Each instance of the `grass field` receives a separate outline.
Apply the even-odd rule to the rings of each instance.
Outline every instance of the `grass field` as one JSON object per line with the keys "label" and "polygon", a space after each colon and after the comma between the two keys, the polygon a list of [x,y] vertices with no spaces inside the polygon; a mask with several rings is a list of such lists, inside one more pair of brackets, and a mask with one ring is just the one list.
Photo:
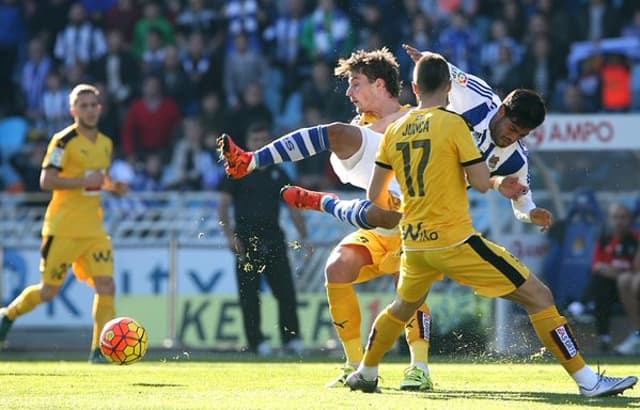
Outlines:
{"label": "grass field", "polygon": [[[640,408],[640,388],[626,392],[623,396],[595,399],[585,399],[579,396],[571,379],[554,363],[537,360],[533,363],[486,361],[482,363],[439,357],[433,358],[431,368],[436,391],[426,393],[404,392],[397,389],[405,364],[405,359],[391,357],[381,366],[382,394],[366,394],[345,389],[324,389],[323,384],[337,374],[339,364],[320,356],[294,360],[256,360],[248,355],[221,356],[219,361],[205,361],[206,356],[192,357],[186,354],[177,354],[173,357],[153,352],[142,362],[130,366],[90,365],[77,356],[61,360],[64,355],[39,357],[2,353],[0,357],[0,409],[119,409],[123,408],[210,409],[442,409],[617,409]],[[614,358],[600,359],[601,367],[611,375],[640,374],[640,363]]]}

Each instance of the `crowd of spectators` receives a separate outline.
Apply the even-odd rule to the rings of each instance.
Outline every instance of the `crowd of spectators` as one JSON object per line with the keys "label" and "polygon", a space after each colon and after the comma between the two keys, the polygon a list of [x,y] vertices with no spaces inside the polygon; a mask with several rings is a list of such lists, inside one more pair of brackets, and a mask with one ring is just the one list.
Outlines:
{"label": "crowd of spectators", "polygon": [[[344,93],[346,85],[331,73],[337,60],[357,49],[371,49],[386,46],[397,54],[404,83],[403,102],[411,102],[410,81],[411,62],[400,47],[403,42],[439,52],[462,69],[482,76],[501,93],[520,86],[536,89],[544,95],[552,112],[624,112],[634,110],[640,99],[634,99],[633,75],[640,77],[640,64],[622,47],[611,53],[592,52],[573,62],[568,58],[572,44],[616,37],[640,42],[640,5],[630,0],[227,0],[49,0],[0,0],[0,167],[0,190],[38,191],[39,162],[51,134],[70,123],[67,93],[77,82],[93,82],[101,89],[104,109],[100,128],[113,139],[120,165],[131,166],[135,190],[183,189],[187,190],[216,189],[224,173],[216,161],[215,137],[226,131],[242,142],[248,126],[257,121],[271,123],[275,134],[318,123],[350,119],[355,113]],[[325,189],[333,180],[324,161],[299,167],[294,177]]]}

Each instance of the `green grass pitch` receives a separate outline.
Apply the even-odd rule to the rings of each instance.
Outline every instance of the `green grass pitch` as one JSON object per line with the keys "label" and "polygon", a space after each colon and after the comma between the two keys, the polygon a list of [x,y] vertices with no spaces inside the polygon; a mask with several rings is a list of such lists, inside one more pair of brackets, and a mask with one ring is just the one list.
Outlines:
{"label": "green grass pitch", "polygon": [[[173,356],[152,351],[142,362],[130,366],[90,365],[76,355],[52,354],[45,356],[0,353],[0,409],[305,409],[498,409],[619,409],[640,408],[640,386],[622,396],[594,399],[580,398],[573,382],[556,363],[537,359],[531,363],[488,360],[482,362],[434,356],[431,366],[436,391],[426,393],[404,392],[397,389],[407,358],[390,357],[381,365],[382,394],[366,394],[345,389],[327,389],[322,386],[339,372],[339,363],[330,358],[317,356],[294,359],[278,359],[260,360],[248,355],[177,354]],[[601,367],[610,375],[640,374],[640,359],[628,360],[616,358],[600,358]]]}

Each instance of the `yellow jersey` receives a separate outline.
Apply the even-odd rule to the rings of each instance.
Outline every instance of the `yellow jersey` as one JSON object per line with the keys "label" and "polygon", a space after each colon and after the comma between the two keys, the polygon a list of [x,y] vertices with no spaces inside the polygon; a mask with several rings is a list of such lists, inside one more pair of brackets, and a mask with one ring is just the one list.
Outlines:
{"label": "yellow jersey", "polygon": [[413,250],[445,248],[460,243],[474,232],[467,193],[467,185],[463,167],[484,161],[482,156],[474,141],[471,129],[463,117],[440,107],[431,107],[423,109],[415,109],[388,126],[380,145],[376,162],[378,166],[393,170],[403,192],[403,217],[400,223],[404,249]]}
{"label": "yellow jersey", "polygon": [[[101,189],[95,189],[77,188],[75,189],[54,189],[45,216],[42,232],[42,236],[49,236],[72,237],[77,238],[103,236],[107,234],[103,223],[103,210],[101,204]],[[102,133],[98,133],[97,138],[94,142],[78,132],[76,124],[74,124],[57,133],[52,137],[42,164],[42,168],[55,168],[59,170],[59,176],[70,178],[80,178],[95,170],[107,172],[111,162],[113,146],[112,141]]]}
{"label": "yellow jersey", "polygon": [[[351,125],[365,126],[370,125],[380,120],[382,118],[370,112],[364,112],[366,113],[359,114],[351,120]],[[400,111],[407,110],[413,108],[409,103],[400,107]]]}

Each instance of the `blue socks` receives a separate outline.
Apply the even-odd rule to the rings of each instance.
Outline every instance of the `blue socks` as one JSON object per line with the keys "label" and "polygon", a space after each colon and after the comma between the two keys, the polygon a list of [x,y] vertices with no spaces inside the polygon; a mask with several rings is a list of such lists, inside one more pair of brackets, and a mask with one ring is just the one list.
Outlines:
{"label": "blue socks", "polygon": [[357,199],[351,200],[342,200],[327,196],[322,201],[322,205],[325,211],[341,221],[346,222],[357,228],[368,229],[373,229],[376,227],[369,224],[366,220],[366,213],[372,202],[368,200]]}
{"label": "blue socks", "polygon": [[297,161],[314,156],[318,153],[329,150],[329,145],[327,125],[320,125],[314,127],[302,128],[292,132],[274,141],[255,152],[254,156],[257,168],[260,168],[284,162],[290,162]]}

